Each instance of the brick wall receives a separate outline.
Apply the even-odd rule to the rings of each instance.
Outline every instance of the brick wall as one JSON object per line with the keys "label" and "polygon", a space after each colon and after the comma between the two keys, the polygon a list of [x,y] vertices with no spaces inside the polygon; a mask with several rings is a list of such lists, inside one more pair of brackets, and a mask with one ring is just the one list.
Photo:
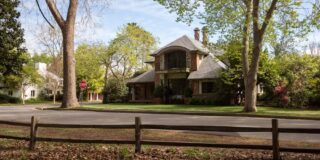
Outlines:
{"label": "brick wall", "polygon": [[155,86],[159,86],[161,84],[160,75],[161,74],[157,73],[155,75]]}
{"label": "brick wall", "polygon": [[160,71],[160,57],[159,56],[155,56],[155,64],[154,62],[155,67],[155,71]]}
{"label": "brick wall", "polygon": [[191,80],[192,89],[193,91],[193,95],[195,95],[199,94],[199,81],[197,80]]}
{"label": "brick wall", "polygon": [[199,58],[199,54],[196,52],[192,52],[190,53],[191,61],[191,65],[190,70],[192,71],[196,71],[198,68],[200,60]]}

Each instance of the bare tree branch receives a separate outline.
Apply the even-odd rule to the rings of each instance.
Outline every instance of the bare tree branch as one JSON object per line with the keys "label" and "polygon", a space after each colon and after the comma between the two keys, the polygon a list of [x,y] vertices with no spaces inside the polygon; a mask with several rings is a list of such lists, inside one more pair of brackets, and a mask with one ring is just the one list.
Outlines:
{"label": "bare tree branch", "polygon": [[61,29],[63,29],[65,25],[65,21],[64,19],[57,8],[57,7],[54,1],[52,0],[46,0],[47,6],[48,4],[49,9],[53,16],[56,21]]}

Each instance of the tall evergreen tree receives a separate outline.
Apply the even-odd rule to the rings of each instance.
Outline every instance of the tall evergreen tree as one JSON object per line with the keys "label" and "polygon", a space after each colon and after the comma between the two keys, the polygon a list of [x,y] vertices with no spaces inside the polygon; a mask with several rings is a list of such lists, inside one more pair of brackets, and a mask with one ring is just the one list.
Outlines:
{"label": "tall evergreen tree", "polygon": [[22,65],[27,62],[23,55],[27,51],[22,45],[24,42],[23,34],[23,30],[20,23],[18,19],[21,14],[16,10],[20,2],[19,0],[5,0],[0,2],[0,78],[4,76],[12,74],[17,75],[22,71]]}

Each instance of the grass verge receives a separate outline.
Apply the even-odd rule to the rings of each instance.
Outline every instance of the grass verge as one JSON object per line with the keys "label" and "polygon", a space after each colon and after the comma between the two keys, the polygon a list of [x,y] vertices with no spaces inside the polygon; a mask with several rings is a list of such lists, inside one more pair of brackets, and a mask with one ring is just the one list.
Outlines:
{"label": "grass verge", "polygon": [[224,106],[202,105],[165,105],[143,104],[87,104],[77,109],[87,110],[106,111],[110,110],[113,111],[132,111],[132,112],[136,111],[140,112],[142,111],[157,112],[178,113],[176,112],[197,113],[217,114],[224,115],[222,114],[229,115],[256,116],[274,117],[303,118],[320,119],[320,109],[300,109],[286,108],[270,107],[258,106],[258,112],[252,113],[248,113],[242,112],[243,106]]}

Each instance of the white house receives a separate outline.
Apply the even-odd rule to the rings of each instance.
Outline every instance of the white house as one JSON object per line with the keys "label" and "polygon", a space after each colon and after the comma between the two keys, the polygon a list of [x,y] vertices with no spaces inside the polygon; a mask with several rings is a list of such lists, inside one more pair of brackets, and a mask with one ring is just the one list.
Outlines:
{"label": "white house", "polygon": [[[45,79],[49,79],[47,78],[54,80],[58,86],[56,90],[57,93],[62,93],[62,91],[63,79],[55,74],[47,70],[47,64],[43,63],[37,63],[36,62],[35,67],[40,75]],[[38,98],[41,92],[44,92],[45,94],[52,95],[53,93],[51,88],[50,85],[46,84],[41,86],[35,85],[29,85],[25,87],[25,92],[24,96],[25,100],[33,98]],[[1,94],[5,94],[14,97],[21,98],[21,95],[22,97],[21,89],[14,89],[5,87],[4,85],[0,83],[0,92]]]}

